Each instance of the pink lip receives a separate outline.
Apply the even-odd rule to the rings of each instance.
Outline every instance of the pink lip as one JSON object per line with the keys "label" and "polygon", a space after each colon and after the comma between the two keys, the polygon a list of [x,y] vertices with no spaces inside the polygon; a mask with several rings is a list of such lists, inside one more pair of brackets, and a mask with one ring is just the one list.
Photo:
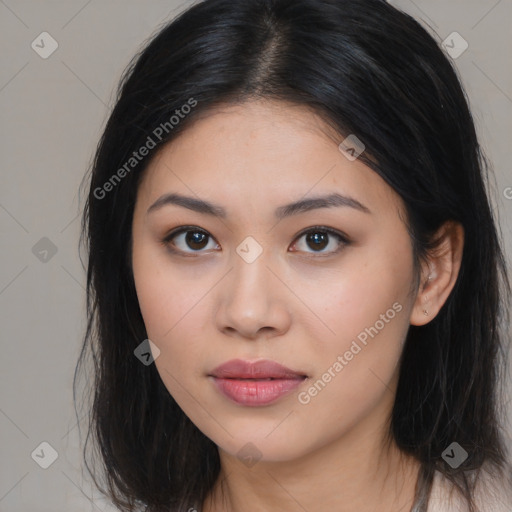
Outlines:
{"label": "pink lip", "polygon": [[291,391],[301,384],[307,376],[303,373],[294,371],[273,361],[263,360],[252,362],[236,359],[227,362],[219,366],[210,374],[218,390],[224,395],[236,403],[247,406],[256,406],[269,404]]}

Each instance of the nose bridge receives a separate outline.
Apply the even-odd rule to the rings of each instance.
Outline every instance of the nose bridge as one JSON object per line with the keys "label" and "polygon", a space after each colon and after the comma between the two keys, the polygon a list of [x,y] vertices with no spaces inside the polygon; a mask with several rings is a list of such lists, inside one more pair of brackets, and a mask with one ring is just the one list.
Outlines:
{"label": "nose bridge", "polygon": [[279,290],[275,278],[272,273],[267,267],[272,267],[270,251],[265,250],[253,238],[249,237],[238,246],[232,262],[233,269],[230,273],[227,286],[223,288],[219,315],[220,328],[238,331],[245,336],[255,336],[261,328],[273,328],[281,331],[285,326],[287,317],[285,305],[281,303]]}
{"label": "nose bridge", "polygon": [[273,299],[269,296],[272,292],[269,285],[271,284],[271,273],[267,267],[271,265],[269,258],[269,251],[265,250],[260,246],[261,250],[256,247],[253,241],[249,240],[241,243],[237,249],[237,253],[233,260],[233,268],[231,288],[231,295],[234,304],[248,311],[253,310],[261,312],[263,307]]}
{"label": "nose bridge", "polygon": [[232,263],[234,267],[233,274],[234,285],[243,293],[248,286],[254,292],[259,293],[263,287],[267,283],[270,272],[267,267],[272,265],[271,258],[271,252],[269,248],[269,239],[261,234],[256,235],[248,235],[238,244],[233,254]]}

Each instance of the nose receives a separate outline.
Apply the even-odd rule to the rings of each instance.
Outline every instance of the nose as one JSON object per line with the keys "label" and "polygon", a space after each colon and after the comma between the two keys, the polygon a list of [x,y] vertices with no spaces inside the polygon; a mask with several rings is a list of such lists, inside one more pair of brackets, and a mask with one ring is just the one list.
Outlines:
{"label": "nose", "polygon": [[218,329],[228,336],[254,340],[282,335],[289,329],[291,317],[289,308],[291,303],[290,293],[283,282],[277,277],[280,271],[270,266],[264,252],[254,261],[249,263],[237,255],[235,256],[232,269],[220,285],[220,304],[216,312],[216,320]]}

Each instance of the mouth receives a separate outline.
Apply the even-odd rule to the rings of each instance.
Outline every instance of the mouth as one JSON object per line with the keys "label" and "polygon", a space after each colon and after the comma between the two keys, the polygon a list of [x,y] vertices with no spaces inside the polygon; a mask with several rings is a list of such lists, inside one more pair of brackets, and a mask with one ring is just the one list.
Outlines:
{"label": "mouth", "polygon": [[305,373],[300,371],[296,371],[286,367],[274,361],[268,360],[261,360],[253,362],[239,359],[234,359],[222,364],[217,367],[211,372],[210,376],[218,378],[245,380],[260,380],[295,379],[307,377]]}
{"label": "mouth", "polygon": [[269,404],[289,393],[301,384],[308,376],[304,373],[283,366],[274,361],[264,360],[253,362],[236,359],[227,362],[219,366],[209,374],[217,389],[224,396],[239,405],[248,406],[260,406]]}

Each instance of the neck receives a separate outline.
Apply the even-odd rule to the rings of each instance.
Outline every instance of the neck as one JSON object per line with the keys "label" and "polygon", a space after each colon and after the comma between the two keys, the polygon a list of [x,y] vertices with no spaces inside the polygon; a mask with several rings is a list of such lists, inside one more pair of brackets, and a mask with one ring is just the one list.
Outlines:
{"label": "neck", "polygon": [[338,439],[297,459],[286,461],[259,461],[249,469],[236,458],[219,448],[221,471],[216,483],[203,505],[202,512],[265,512],[272,510],[290,512],[300,510],[335,510],[341,512],[362,512],[378,510],[382,512],[409,512],[413,506],[416,484],[420,465],[416,460],[403,454],[387,437],[389,425],[384,423],[375,433],[375,424],[366,429],[364,424],[359,423],[354,429]]}

